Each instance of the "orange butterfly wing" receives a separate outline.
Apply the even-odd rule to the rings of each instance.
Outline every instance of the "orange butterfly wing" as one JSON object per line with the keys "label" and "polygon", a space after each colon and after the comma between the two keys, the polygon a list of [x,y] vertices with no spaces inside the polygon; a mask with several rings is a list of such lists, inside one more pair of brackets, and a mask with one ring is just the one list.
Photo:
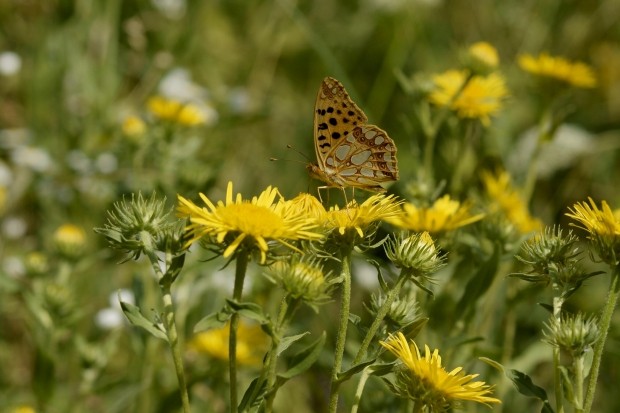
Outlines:
{"label": "orange butterfly wing", "polygon": [[398,180],[398,170],[395,144],[385,131],[376,126],[367,124],[367,117],[363,112],[351,99],[341,83],[334,78],[328,77],[323,80],[317,96],[314,118],[314,137],[317,165],[311,165],[309,168],[313,176],[326,182],[329,186],[354,187],[376,191],[384,191],[380,183]]}

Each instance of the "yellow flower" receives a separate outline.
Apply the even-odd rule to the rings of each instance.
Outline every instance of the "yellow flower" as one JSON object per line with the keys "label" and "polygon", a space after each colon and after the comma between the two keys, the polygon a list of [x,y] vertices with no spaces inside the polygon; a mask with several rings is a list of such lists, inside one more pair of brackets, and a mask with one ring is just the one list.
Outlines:
{"label": "yellow flower", "polygon": [[74,257],[78,256],[83,252],[86,240],[86,235],[84,231],[81,227],[71,224],[64,224],[57,228],[53,235],[54,244],[59,251],[63,254],[70,257]]}
{"label": "yellow flower", "polygon": [[[268,339],[261,329],[259,325],[251,325],[245,322],[241,319],[238,324],[237,335],[236,357],[239,364],[253,366],[257,366],[261,365],[263,355],[267,348]],[[229,356],[229,344],[230,322],[223,327],[212,329],[196,334],[188,344],[188,348],[197,352],[202,353],[214,358],[227,361]]]}
{"label": "yellow flower", "polygon": [[572,62],[562,57],[554,57],[546,53],[542,53],[536,58],[530,54],[525,54],[518,57],[518,64],[524,70],[535,75],[551,78],[565,82],[577,87],[584,88],[594,88],[597,84],[597,79],[591,67],[581,62]]}
{"label": "yellow flower", "polygon": [[146,130],[146,126],[144,122],[140,117],[134,116],[127,116],[123,122],[122,126],[122,130],[125,135],[132,137],[138,137],[144,134],[145,130]]}
{"label": "yellow flower", "polygon": [[326,214],[326,210],[318,199],[314,196],[310,194],[306,193],[301,193],[293,199],[287,201],[287,206],[290,208],[296,209],[300,214],[320,220]]}
{"label": "yellow flower", "polygon": [[9,412],[14,413],[36,413],[36,410],[32,407],[28,405],[23,405],[14,408]]}
{"label": "yellow flower", "polygon": [[512,187],[509,174],[503,171],[496,175],[490,173],[486,171],[482,173],[482,178],[487,194],[495,202],[491,209],[496,209],[503,213],[510,222],[522,233],[528,233],[540,229],[542,225],[541,221],[531,216],[525,203],[519,192]]}
{"label": "yellow flower", "polygon": [[589,236],[597,245],[599,252],[604,260],[617,260],[617,257],[620,252],[620,208],[613,211],[607,203],[603,199],[600,210],[592,198],[588,198],[590,204],[583,202],[574,204],[573,209],[569,208],[570,213],[565,214],[569,217],[577,221],[580,225],[573,225],[583,229],[588,232]]}
{"label": "yellow flower", "polygon": [[339,206],[332,207],[323,216],[321,225],[329,231],[333,231],[337,230],[340,235],[345,235],[345,233],[351,230],[355,231],[360,238],[364,237],[364,229],[371,224],[380,220],[385,220],[396,217],[401,213],[400,208],[401,202],[397,201],[393,195],[376,194],[370,197],[360,205],[354,200],[350,202],[344,209],[339,209]]}
{"label": "yellow flower", "polygon": [[499,63],[499,58],[497,50],[490,44],[486,42],[478,42],[473,44],[468,48],[468,52],[471,59],[479,64],[488,68],[496,68]]}
{"label": "yellow flower", "polygon": [[387,221],[399,227],[418,232],[427,231],[431,233],[437,233],[445,231],[450,231],[477,221],[483,218],[484,214],[480,214],[472,215],[469,210],[471,206],[467,203],[463,204],[450,198],[448,194],[436,200],[432,206],[427,208],[420,208],[410,203],[403,204],[403,214]]}
{"label": "yellow flower", "polygon": [[267,253],[269,249],[268,241],[272,240],[293,248],[287,241],[306,239],[318,239],[323,236],[312,230],[317,226],[315,220],[302,214],[297,210],[289,207],[276,188],[270,186],[257,197],[244,201],[240,193],[233,197],[233,184],[229,181],[227,189],[225,202],[219,200],[216,205],[201,193],[200,197],[208,207],[200,207],[179,195],[179,202],[178,211],[180,215],[189,217],[190,223],[187,227],[191,239],[188,244],[206,236],[212,238],[215,244],[225,247],[223,254],[225,258],[229,257],[241,246],[251,250],[260,251],[260,263],[265,263]]}
{"label": "yellow flower", "polygon": [[147,106],[150,112],[158,118],[167,121],[178,123],[187,126],[194,126],[204,124],[206,123],[207,119],[204,113],[195,105],[190,103],[184,104],[181,102],[159,96],[155,96],[148,99]]}
{"label": "yellow flower", "polygon": [[468,77],[466,71],[450,70],[432,77],[436,88],[429,94],[429,100],[440,107],[450,105],[451,109],[455,111],[459,117],[466,118],[479,119],[487,127],[490,123],[490,116],[496,113],[501,109],[502,101],[508,94],[504,79],[499,73],[492,73],[487,76],[473,76],[467,81]]}
{"label": "yellow flower", "polygon": [[425,353],[423,357],[414,341],[408,342],[404,335],[400,331],[396,336],[390,335],[386,341],[380,342],[382,346],[394,354],[403,364],[404,369],[399,372],[397,379],[396,388],[400,396],[411,398],[415,402],[427,407],[433,412],[448,412],[462,401],[471,401],[485,404],[492,403],[502,403],[498,399],[491,397],[492,387],[481,381],[472,381],[479,375],[475,374],[467,375],[460,366],[449,372],[442,366],[441,359],[437,349],[432,352],[425,344]]}

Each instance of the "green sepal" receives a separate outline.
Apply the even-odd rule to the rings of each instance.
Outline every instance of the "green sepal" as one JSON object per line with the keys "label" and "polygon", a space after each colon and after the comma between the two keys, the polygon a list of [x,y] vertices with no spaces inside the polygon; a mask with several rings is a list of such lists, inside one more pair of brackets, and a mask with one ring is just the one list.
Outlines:
{"label": "green sepal", "polygon": [[302,373],[312,366],[319,356],[322,350],[326,340],[326,334],[324,331],[320,337],[308,346],[293,356],[289,363],[291,367],[283,373],[278,373],[278,379],[284,383],[285,381]]}
{"label": "green sepal", "polygon": [[148,332],[152,335],[167,342],[168,338],[166,333],[160,325],[150,320],[143,315],[138,307],[130,303],[124,302],[119,299],[122,311],[125,315],[131,324],[135,326],[140,327]]}

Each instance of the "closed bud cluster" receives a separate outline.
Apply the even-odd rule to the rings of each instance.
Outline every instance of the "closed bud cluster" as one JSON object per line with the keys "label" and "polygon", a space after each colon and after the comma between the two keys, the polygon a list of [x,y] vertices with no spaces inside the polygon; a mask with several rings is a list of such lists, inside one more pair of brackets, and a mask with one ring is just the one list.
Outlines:
{"label": "closed bud cluster", "polygon": [[324,275],[322,267],[314,259],[301,259],[295,256],[289,261],[277,261],[271,265],[265,275],[269,279],[283,288],[292,299],[299,299],[314,307],[314,306],[326,303],[330,298],[329,292],[333,283],[329,276]]}
{"label": "closed bud cluster", "polygon": [[574,292],[588,278],[599,273],[589,273],[584,271],[579,263],[579,251],[576,245],[578,238],[570,231],[565,236],[561,229],[555,228],[547,228],[522,245],[520,254],[515,257],[520,261],[532,267],[527,273],[512,274],[527,281],[552,283],[554,287],[559,289],[565,298]]}
{"label": "closed bud cluster", "polygon": [[[387,313],[384,319],[388,331],[395,331],[400,330],[418,320],[420,316],[420,311],[419,306],[412,291],[411,291],[393,300]],[[384,303],[387,297],[382,294],[378,295],[372,294],[370,305],[368,309],[372,315],[376,315]]]}
{"label": "closed bud cluster", "polygon": [[169,220],[170,212],[165,206],[165,199],[158,200],[154,194],[145,199],[140,192],[136,197],[133,193],[130,202],[124,200],[114,204],[113,210],[108,212],[108,221],[104,228],[96,228],[95,231],[105,236],[111,247],[125,252],[132,258],[136,259],[145,251],[151,252],[164,249],[167,237],[177,225]]}
{"label": "closed bud cluster", "polygon": [[445,264],[444,258],[437,250],[431,237],[427,231],[422,233],[406,236],[402,234],[396,236],[392,239],[389,239],[384,246],[387,257],[398,268],[414,277],[424,278],[428,278]]}
{"label": "closed bud cluster", "polygon": [[600,333],[598,323],[596,318],[592,316],[584,316],[581,312],[574,315],[563,315],[559,318],[551,318],[549,322],[545,324],[544,336],[544,340],[551,345],[560,349],[575,358],[580,357],[586,352],[590,350],[599,337]]}

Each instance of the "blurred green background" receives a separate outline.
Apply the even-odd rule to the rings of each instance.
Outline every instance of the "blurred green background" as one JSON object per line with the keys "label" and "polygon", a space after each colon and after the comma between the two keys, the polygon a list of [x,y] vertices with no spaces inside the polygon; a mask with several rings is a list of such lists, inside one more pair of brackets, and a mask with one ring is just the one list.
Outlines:
{"label": "blurred green background", "polygon": [[[572,111],[559,143],[545,152],[531,212],[549,225],[562,221],[567,206],[591,196],[619,207],[620,149],[620,9],[617,0],[587,1],[462,1],[458,0],[260,1],[240,0],[202,1],[176,0],[122,1],[0,0],[0,261],[0,411],[21,402],[32,404],[39,377],[48,374],[41,342],[50,338],[41,329],[35,306],[24,292],[33,252],[42,252],[56,270],[60,265],[54,255],[54,232],[63,224],[72,223],[86,230],[83,257],[72,271],[73,286],[69,296],[55,299],[78,317],[70,325],[95,347],[103,348],[111,335],[92,320],[107,305],[109,294],[130,284],[141,265],[117,267],[120,256],[107,252],[103,240],[91,231],[105,222],[105,211],[124,195],[139,191],[166,195],[172,206],[177,193],[194,198],[199,191],[220,200],[229,180],[246,196],[256,195],[268,185],[276,185],[287,199],[317,186],[306,174],[303,156],[286,148],[289,144],[313,160],[313,108],[319,84],[326,75],[339,79],[372,122],[387,130],[398,147],[401,181],[390,190],[402,195],[417,177],[423,139],[415,112],[421,96],[405,91],[397,78],[441,72],[459,66],[463,50],[473,42],[488,41],[498,49],[511,96],[485,133],[485,153],[477,154],[491,165],[505,165],[517,183],[522,183],[529,154],[527,133],[538,124],[545,96],[516,64],[517,54],[545,52],[591,63],[600,81],[597,89],[575,92],[570,102]],[[111,345],[113,358],[98,374],[93,397],[75,411],[131,411],[131,395],[118,389],[138,386],[123,371],[135,349],[121,352]],[[156,94],[199,103],[208,120],[203,126],[174,128],[156,123],[145,106],[148,99]],[[612,389],[618,378],[618,323],[609,342],[609,367],[601,381]],[[56,377],[66,381],[65,397],[88,379],[70,374],[85,360],[83,353]],[[148,130],[139,140],[122,131],[127,116],[141,116]],[[460,159],[439,143],[436,154],[446,168]],[[610,413],[620,408],[612,393],[603,392],[605,411]],[[48,411],[66,411],[57,400]],[[524,342],[537,339],[538,331],[530,331]],[[192,310],[205,314],[213,302]],[[523,411],[507,405],[505,411]],[[162,386],[173,385],[172,376]]]}

